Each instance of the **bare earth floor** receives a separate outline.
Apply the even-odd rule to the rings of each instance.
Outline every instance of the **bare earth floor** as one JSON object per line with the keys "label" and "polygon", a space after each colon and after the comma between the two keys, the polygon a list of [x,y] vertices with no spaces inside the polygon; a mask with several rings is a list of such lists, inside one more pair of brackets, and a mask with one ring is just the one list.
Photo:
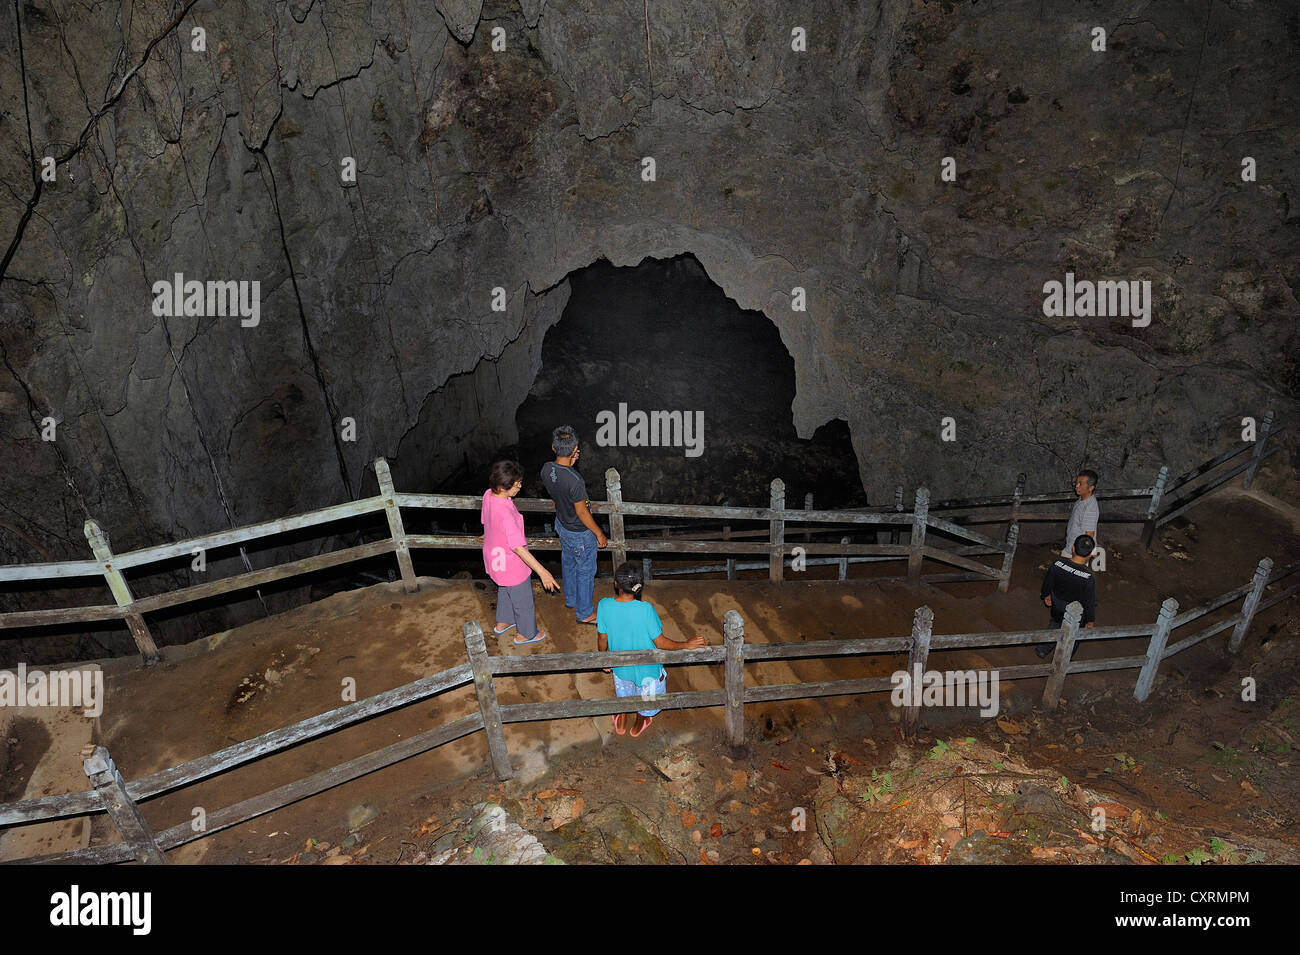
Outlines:
{"label": "bare earth floor", "polygon": [[[420,861],[457,842],[469,806],[494,798],[557,857],[572,861],[728,863],[1007,861],[1089,862],[1232,861],[1299,861],[1297,742],[1300,731],[1300,604],[1293,598],[1257,616],[1241,655],[1228,655],[1225,632],[1164,663],[1154,694],[1144,705],[1131,699],[1136,670],[1072,676],[1056,712],[1041,710],[1041,679],[1002,684],[998,717],[982,719],[974,710],[924,710],[918,739],[903,743],[887,694],[746,706],[748,752],[734,755],[723,744],[721,709],[664,711],[640,739],[612,735],[609,717],[511,725],[505,731],[517,778],[501,785],[490,771],[482,732],[173,851],[172,862],[386,863]],[[423,578],[416,594],[389,583],[349,592],[208,639],[212,649],[152,668],[109,676],[106,706],[94,733],[129,780],[338,706],[350,681],[357,700],[466,661],[461,624],[478,619],[494,655],[594,650],[595,628],[579,626],[559,598],[538,593],[539,620],[551,638],[522,650],[491,634],[494,589],[480,582]],[[1019,548],[1009,593],[982,583],[911,587],[895,582],[656,580],[645,591],[672,638],[701,633],[719,644],[724,611],[740,610],[748,643],[907,635],[916,606],[933,608],[935,634],[1045,627],[1037,586],[1056,548],[1036,543]],[[1148,555],[1132,540],[1108,531],[1108,572],[1099,575],[1099,624],[1150,623],[1167,595],[1186,608],[1247,582],[1261,556],[1281,565],[1300,556],[1300,528],[1262,497],[1228,491],[1161,531]],[[472,687],[463,687],[144,803],[146,818],[157,831],[310,774],[477,710]],[[10,728],[11,772],[3,797],[8,800],[86,788],[77,755],[85,733],[61,747],[45,728],[29,721]],[[771,661],[745,667],[750,685],[890,675],[905,659],[881,656],[864,659]],[[607,673],[498,679],[502,702],[613,696]],[[1029,647],[931,654],[931,668],[952,669],[1038,662]],[[721,666],[670,667],[669,690],[720,687]],[[1145,639],[1084,643],[1075,659],[1139,653]],[[84,845],[86,832],[63,823],[59,837],[38,840],[42,852]],[[1110,831],[1099,835],[1086,824],[1096,804],[1108,805]],[[90,825],[90,845],[117,840],[102,814]],[[34,840],[6,837],[0,858],[29,854]],[[1241,680],[1255,678],[1257,699],[1241,701]]]}

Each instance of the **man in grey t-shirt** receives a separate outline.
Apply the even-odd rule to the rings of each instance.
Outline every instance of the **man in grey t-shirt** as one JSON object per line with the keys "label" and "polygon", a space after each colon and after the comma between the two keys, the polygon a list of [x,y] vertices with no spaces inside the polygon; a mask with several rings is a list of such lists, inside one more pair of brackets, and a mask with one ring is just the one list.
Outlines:
{"label": "man in grey t-shirt", "polygon": [[1096,539],[1099,520],[1099,506],[1094,494],[1098,479],[1097,472],[1090,470],[1081,470],[1076,477],[1075,490],[1079,499],[1072,508],[1061,556],[1068,558],[1073,555],[1073,544],[1077,537],[1085,534],[1092,537],[1095,545],[1100,542]]}

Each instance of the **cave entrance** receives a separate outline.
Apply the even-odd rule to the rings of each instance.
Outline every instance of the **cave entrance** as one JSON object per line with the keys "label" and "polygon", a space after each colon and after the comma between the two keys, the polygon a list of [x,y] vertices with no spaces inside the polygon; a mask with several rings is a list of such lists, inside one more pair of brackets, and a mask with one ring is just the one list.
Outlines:
{"label": "cave entrance", "polygon": [[546,496],[537,473],[549,457],[552,429],[566,423],[578,431],[583,451],[579,466],[593,499],[604,499],[604,471],[611,466],[620,472],[624,500],[688,504],[767,505],[774,476],[785,481],[787,505],[799,508],[810,491],[818,508],[867,505],[847,422],[837,419],[824,424],[807,440],[798,437],[791,412],[796,388],[794,362],[772,321],[761,312],[742,309],[713,282],[695,256],[685,254],[669,259],[647,259],[634,267],[616,267],[603,260],[570,274],[571,296],[559,321],[544,336],[540,371],[516,418],[520,444],[513,450],[526,470],[525,496]]}

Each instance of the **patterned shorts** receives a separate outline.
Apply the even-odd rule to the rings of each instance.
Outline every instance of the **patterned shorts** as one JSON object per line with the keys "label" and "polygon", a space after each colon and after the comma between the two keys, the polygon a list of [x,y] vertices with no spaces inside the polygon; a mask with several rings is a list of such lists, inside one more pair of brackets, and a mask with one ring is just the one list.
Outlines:
{"label": "patterned shorts", "polygon": [[[660,677],[656,682],[647,677],[644,681],[644,693],[642,685],[622,679],[616,675],[613,676],[615,690],[617,698],[639,696],[648,700],[666,694],[666,671],[661,667]],[[661,709],[637,711],[643,716],[652,717],[658,714]]]}

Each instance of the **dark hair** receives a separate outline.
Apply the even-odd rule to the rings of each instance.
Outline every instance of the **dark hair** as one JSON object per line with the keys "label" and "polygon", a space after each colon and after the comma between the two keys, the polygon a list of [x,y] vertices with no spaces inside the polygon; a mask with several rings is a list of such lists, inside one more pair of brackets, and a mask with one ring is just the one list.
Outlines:
{"label": "dark hair", "polygon": [[1078,472],[1079,476],[1086,478],[1089,484],[1089,489],[1095,489],[1098,482],[1098,475],[1096,471],[1086,469]]}
{"label": "dark hair", "polygon": [[1076,555],[1083,557],[1089,556],[1093,551],[1095,547],[1095,543],[1094,538],[1086,534],[1082,534],[1077,537],[1073,543],[1073,550]]}
{"label": "dark hair", "polygon": [[567,457],[571,455],[578,445],[578,436],[572,427],[564,424],[554,429],[552,447],[558,457]]}
{"label": "dark hair", "polygon": [[639,599],[643,584],[642,570],[639,566],[630,562],[622,563],[615,571],[614,580],[616,593],[624,593],[629,594]]}
{"label": "dark hair", "polygon": [[489,484],[492,490],[508,489],[517,481],[522,481],[524,476],[523,468],[518,462],[513,460],[504,459],[496,462],[491,466],[489,477]]}

